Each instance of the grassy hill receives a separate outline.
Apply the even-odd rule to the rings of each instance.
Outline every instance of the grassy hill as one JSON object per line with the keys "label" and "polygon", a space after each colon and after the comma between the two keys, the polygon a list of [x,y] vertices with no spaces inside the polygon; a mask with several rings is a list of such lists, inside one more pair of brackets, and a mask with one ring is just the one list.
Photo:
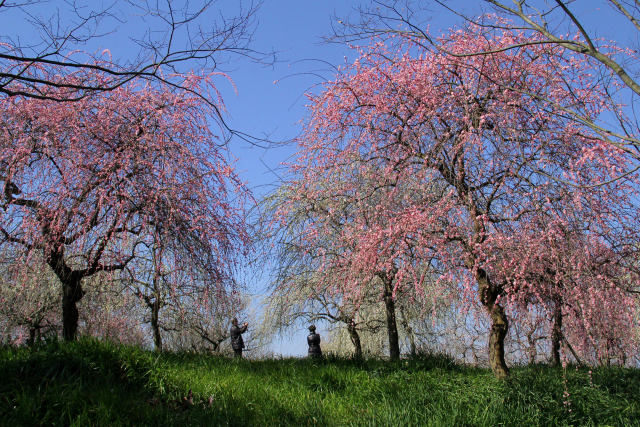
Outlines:
{"label": "grassy hill", "polygon": [[488,370],[455,365],[443,357],[424,357],[392,363],[378,360],[360,361],[330,358],[325,360],[289,359],[257,361],[236,360],[193,354],[157,354],[139,349],[90,340],[84,340],[73,344],[55,343],[33,349],[0,348],[0,425],[182,425],[444,425],[640,425],[640,370],[602,367],[593,370],[569,368],[565,371],[544,366],[515,368],[507,381],[496,380]]}

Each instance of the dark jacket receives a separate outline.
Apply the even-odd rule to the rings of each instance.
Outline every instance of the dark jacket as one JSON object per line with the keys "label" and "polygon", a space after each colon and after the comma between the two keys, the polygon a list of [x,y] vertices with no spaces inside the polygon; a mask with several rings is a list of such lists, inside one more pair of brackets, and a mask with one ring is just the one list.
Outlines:
{"label": "dark jacket", "polygon": [[308,352],[309,356],[316,357],[318,357],[322,355],[321,349],[320,346],[320,335],[314,332],[309,335],[308,335],[307,339],[309,347]]}
{"label": "dark jacket", "polygon": [[230,332],[231,341],[231,345],[234,350],[243,349],[244,345],[243,339],[241,334],[245,332],[247,328],[246,325],[242,327],[232,325]]}

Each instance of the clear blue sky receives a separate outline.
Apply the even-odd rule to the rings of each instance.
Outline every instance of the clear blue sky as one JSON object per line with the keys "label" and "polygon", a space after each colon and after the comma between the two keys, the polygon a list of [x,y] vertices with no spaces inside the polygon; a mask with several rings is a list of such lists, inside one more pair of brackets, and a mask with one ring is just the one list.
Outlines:
{"label": "clear blue sky", "polygon": [[[274,141],[284,141],[292,139],[298,134],[301,120],[305,114],[306,92],[322,81],[322,77],[330,78],[332,74],[330,67],[325,62],[336,64],[344,63],[344,55],[350,55],[350,50],[344,45],[321,43],[321,37],[330,33],[331,14],[345,14],[351,9],[351,2],[336,0],[308,0],[304,1],[286,0],[270,0],[263,4],[259,12],[254,47],[261,51],[277,51],[276,60],[272,67],[244,61],[232,64],[231,76],[237,87],[237,96],[229,87],[225,92],[225,100],[229,113],[228,121],[233,127],[256,136],[269,138]],[[280,163],[293,153],[294,147],[262,149],[237,140],[232,145],[233,152],[239,159],[238,166],[239,170],[257,194],[263,193],[268,185],[277,182],[277,177],[268,170],[277,169]]]}

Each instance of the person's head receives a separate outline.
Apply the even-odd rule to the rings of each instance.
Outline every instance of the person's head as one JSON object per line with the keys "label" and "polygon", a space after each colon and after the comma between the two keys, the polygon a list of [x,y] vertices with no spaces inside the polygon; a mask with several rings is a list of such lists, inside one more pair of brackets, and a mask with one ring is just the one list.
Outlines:
{"label": "person's head", "polygon": [[234,317],[232,320],[232,325],[236,326],[238,325],[238,321],[237,318]]}
{"label": "person's head", "polygon": [[316,329],[315,325],[310,325],[308,329],[309,329],[310,332],[314,333]]}

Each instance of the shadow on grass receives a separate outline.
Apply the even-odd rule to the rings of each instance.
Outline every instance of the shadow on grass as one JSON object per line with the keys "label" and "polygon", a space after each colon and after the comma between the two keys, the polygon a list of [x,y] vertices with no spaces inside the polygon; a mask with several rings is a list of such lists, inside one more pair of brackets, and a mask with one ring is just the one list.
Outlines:
{"label": "shadow on grass", "polygon": [[[191,400],[156,377],[158,359],[154,354],[133,348],[120,347],[85,339],[81,343],[63,344],[54,343],[35,349],[0,348],[0,425],[239,425],[256,424],[270,418],[277,424],[306,424],[310,418],[321,424],[327,423],[321,412],[313,409],[304,414],[295,413],[275,400],[261,402],[261,407],[250,404],[240,397],[226,396],[214,400],[204,396],[192,395]],[[169,358],[176,364],[183,362],[198,364],[204,356],[177,355]],[[262,413],[263,405],[269,406],[269,414]]]}

